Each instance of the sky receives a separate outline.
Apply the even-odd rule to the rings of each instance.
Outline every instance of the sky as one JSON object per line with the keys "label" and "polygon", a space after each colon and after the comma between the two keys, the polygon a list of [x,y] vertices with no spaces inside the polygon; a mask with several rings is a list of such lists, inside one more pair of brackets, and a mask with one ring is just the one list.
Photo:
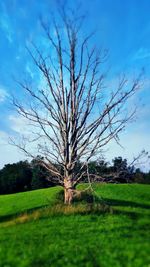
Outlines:
{"label": "sky", "polygon": [[[120,141],[123,146],[123,149],[112,141],[106,149],[106,159],[109,161],[116,156],[122,156],[130,161],[143,149],[150,152],[150,17],[149,19],[150,4],[150,0],[128,0],[124,1],[120,0],[80,0],[81,11],[86,12],[87,16],[87,22],[84,27],[84,31],[89,31],[93,28],[97,29],[97,39],[95,39],[98,47],[102,47],[109,50],[108,67],[109,71],[108,84],[115,87],[117,76],[125,72],[129,78],[135,77],[144,68],[143,85],[141,90],[129,103],[129,108],[136,103],[138,110],[135,121],[127,126],[126,130],[120,135]],[[18,135],[26,131],[26,126],[24,122],[14,111],[9,103],[9,99],[12,93],[22,96],[22,90],[16,84],[15,79],[23,79],[27,77],[40,83],[39,77],[37,75],[33,65],[25,48],[28,43],[34,40],[42,49],[44,44],[41,38],[42,31],[39,20],[41,16],[47,21],[51,14],[55,14],[57,6],[55,0],[45,0],[41,1],[33,0],[28,1],[24,0],[1,0],[0,3],[0,169],[6,164],[15,162],[27,158],[17,148],[9,144],[9,137]],[[78,1],[70,0],[69,5],[74,8],[78,5]],[[146,171],[150,166],[146,163]]]}

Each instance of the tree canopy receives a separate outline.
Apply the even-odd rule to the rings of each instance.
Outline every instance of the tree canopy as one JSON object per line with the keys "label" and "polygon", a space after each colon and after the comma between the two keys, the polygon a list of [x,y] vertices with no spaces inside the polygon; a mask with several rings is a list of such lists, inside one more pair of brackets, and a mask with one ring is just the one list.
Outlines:
{"label": "tree canopy", "polygon": [[[118,143],[119,141],[118,137],[120,132],[124,129],[127,123],[132,120],[136,109],[127,109],[128,100],[134,95],[141,86],[140,82],[141,74],[130,83],[125,74],[118,78],[118,85],[114,90],[111,88],[106,88],[105,80],[106,76],[102,71],[102,64],[107,60],[107,51],[100,48],[100,44],[96,44],[92,41],[93,33],[84,36],[82,29],[83,17],[77,13],[68,9],[62,8],[59,13],[60,17],[59,21],[53,20],[53,27],[41,20],[41,25],[47,39],[47,47],[46,51],[40,51],[37,44],[32,43],[27,49],[44,82],[44,86],[40,88],[26,81],[19,81],[18,83],[28,96],[28,102],[20,101],[14,97],[13,104],[20,115],[28,120],[34,126],[33,137],[24,138],[22,143],[18,144],[14,143],[28,155],[34,158],[33,150],[29,150],[30,146],[25,144],[35,143],[35,147],[42,157],[38,162],[49,171],[57,182],[64,186],[65,192],[65,203],[71,203],[73,196],[75,187],[87,174],[87,170],[89,161],[97,156],[106,145],[113,139]],[[78,163],[80,160],[80,168]]]}

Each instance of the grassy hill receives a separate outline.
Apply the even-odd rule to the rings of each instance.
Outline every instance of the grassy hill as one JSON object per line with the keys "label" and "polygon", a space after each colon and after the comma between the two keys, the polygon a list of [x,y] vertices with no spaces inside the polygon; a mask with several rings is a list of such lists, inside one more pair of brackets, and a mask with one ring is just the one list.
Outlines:
{"label": "grassy hill", "polygon": [[126,185],[102,184],[94,184],[96,204],[94,206],[83,202],[76,203],[70,207],[62,205],[60,201],[62,187],[57,187],[10,195],[0,196],[0,266],[4,267],[21,267],[40,266],[45,267],[54,266],[58,267],[61,266],[69,267],[73,266],[102,267],[150,267],[149,247],[150,231],[149,225],[150,191],[150,186],[133,184]]}

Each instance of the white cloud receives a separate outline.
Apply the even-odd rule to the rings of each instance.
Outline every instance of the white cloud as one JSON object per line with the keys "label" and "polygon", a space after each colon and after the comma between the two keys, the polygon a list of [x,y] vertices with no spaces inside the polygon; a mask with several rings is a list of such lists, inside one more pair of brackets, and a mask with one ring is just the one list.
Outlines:
{"label": "white cloud", "polygon": [[8,119],[9,121],[11,130],[12,130],[18,134],[22,134],[28,136],[31,132],[31,127],[29,127],[29,121],[25,118],[21,116],[17,115],[13,114],[15,115],[9,115]]}
{"label": "white cloud", "polygon": [[[29,127],[26,119],[14,114],[15,115],[10,115],[8,118],[9,126],[12,132],[9,135],[8,133],[4,131],[0,131],[0,152],[1,150],[0,157],[0,170],[5,164],[17,162],[21,160],[25,160],[28,158],[27,157],[24,152],[20,150],[17,146],[13,145],[11,139],[17,144],[19,145],[22,144],[22,135],[23,135],[28,138],[31,133],[31,132],[33,129],[31,126]],[[34,152],[35,147],[34,146],[31,142],[30,144],[29,142],[27,151],[32,151]]]}
{"label": "white cloud", "polygon": [[[111,161],[114,157],[121,156],[128,159],[128,163],[132,161],[134,156],[136,156],[144,149],[150,152],[149,133],[150,132],[143,132],[141,128],[140,130],[139,128],[135,129],[135,125],[133,131],[127,131],[123,133],[120,137],[120,141],[124,148],[119,147],[113,140],[105,149],[109,149],[105,152],[106,160]],[[0,168],[1,168],[6,164],[15,162],[26,159],[26,156],[16,147],[9,144],[9,134],[3,131],[0,131],[0,146],[1,150],[0,157]],[[12,116],[8,118],[10,118],[11,126],[12,130],[16,131],[19,134],[24,133],[22,134],[29,133],[28,128],[27,130],[28,127],[25,122],[21,118],[14,116]],[[143,166],[139,166],[146,170],[146,171],[150,169],[150,167],[149,163],[147,163]],[[32,149],[32,145],[30,143],[30,149]]]}
{"label": "white cloud", "polygon": [[12,163],[22,160],[26,159],[25,158],[25,157],[16,147],[9,144],[9,136],[6,132],[2,131],[0,131],[0,152],[1,150],[0,157],[0,170],[6,164]]}
{"label": "white cloud", "polygon": [[[138,124],[136,125],[137,129],[134,128],[134,131],[127,131],[123,133],[120,137],[120,144],[124,147],[122,148],[118,145],[117,145],[115,141],[113,141],[107,146],[108,150],[106,153],[106,158],[110,161],[115,157],[122,156],[123,158],[127,158],[129,163],[132,162],[133,158],[136,156],[144,149],[150,153],[150,147],[149,138],[150,132],[145,132],[138,128]],[[150,162],[148,162],[144,165],[139,166],[146,170],[149,170],[150,168]]]}
{"label": "white cloud", "polygon": [[7,144],[8,144],[8,138],[9,138],[7,133],[3,131],[0,131],[0,145],[4,144],[2,145]]}

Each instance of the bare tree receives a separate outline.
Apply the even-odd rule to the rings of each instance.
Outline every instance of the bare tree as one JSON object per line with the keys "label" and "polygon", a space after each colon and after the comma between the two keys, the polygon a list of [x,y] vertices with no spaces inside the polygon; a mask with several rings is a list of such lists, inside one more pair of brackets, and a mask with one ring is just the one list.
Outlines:
{"label": "bare tree", "polygon": [[[135,110],[131,112],[126,112],[126,105],[129,99],[140,87],[140,76],[129,85],[128,81],[124,74],[119,80],[117,88],[113,90],[104,86],[104,80],[105,76],[101,71],[101,66],[107,58],[107,51],[98,50],[95,45],[92,48],[92,40],[93,34],[90,34],[84,38],[81,34],[82,23],[83,17],[78,17],[73,14],[70,17],[63,9],[61,12],[61,24],[54,21],[52,30],[50,30],[48,25],[43,22],[41,23],[47,38],[47,43],[51,47],[47,51],[41,52],[36,45],[32,43],[32,49],[28,47],[28,51],[41,75],[44,82],[43,88],[34,88],[27,82],[19,82],[20,86],[28,93],[30,101],[28,101],[29,105],[25,104],[14,98],[13,103],[19,114],[29,120],[34,127],[34,137],[31,141],[36,143],[38,151],[42,156],[39,161],[41,165],[45,167],[64,188],[64,195],[65,203],[71,203],[74,195],[76,186],[87,172],[87,165],[90,159],[100,153],[103,147],[113,139],[118,143],[118,134],[123,130],[125,126],[133,117]],[[30,156],[34,156],[24,144],[16,144],[21,149]],[[80,160],[80,168],[75,168]]]}

